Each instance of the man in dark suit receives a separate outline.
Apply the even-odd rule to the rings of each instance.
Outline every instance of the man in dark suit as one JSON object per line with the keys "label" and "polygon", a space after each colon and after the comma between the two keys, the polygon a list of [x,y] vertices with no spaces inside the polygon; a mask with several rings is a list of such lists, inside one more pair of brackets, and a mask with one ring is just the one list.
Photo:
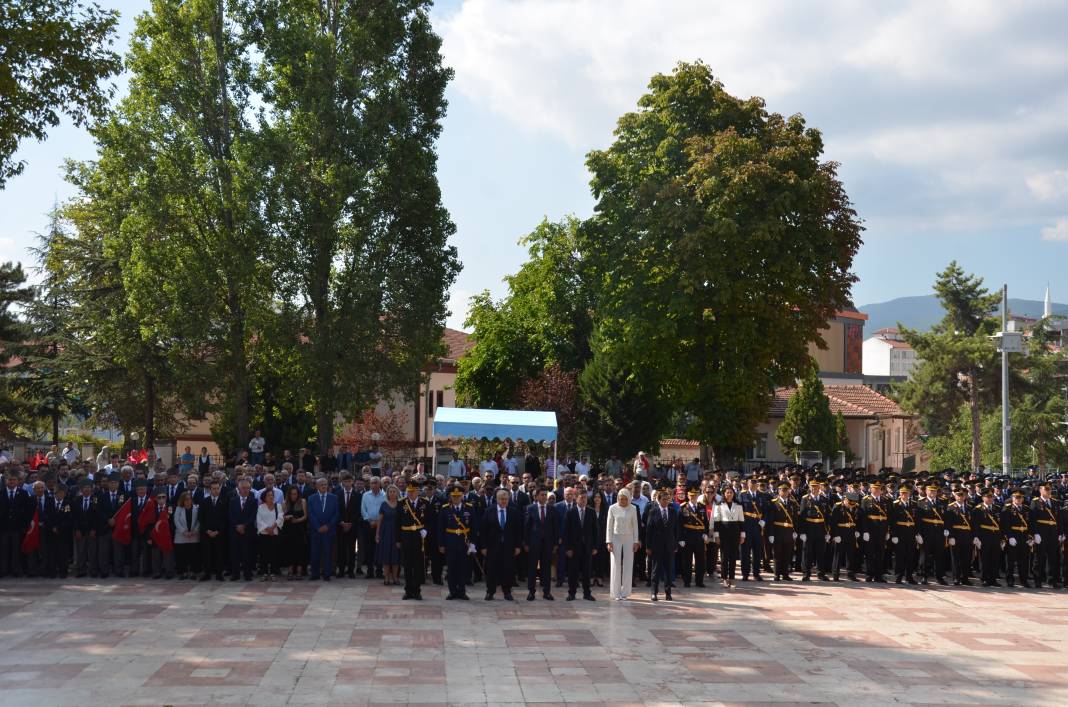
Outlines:
{"label": "man in dark suit", "polygon": [[130,563],[129,576],[134,577],[150,576],[150,555],[147,544],[147,538],[151,528],[147,526],[143,533],[140,527],[140,515],[152,501],[148,494],[148,482],[143,479],[136,479],[133,483],[133,494],[131,508],[131,539],[129,547],[129,559]]}
{"label": "man in dark suit", "polygon": [[[89,576],[95,578],[101,573],[98,558],[97,532],[101,524],[100,510],[97,499],[94,495],[92,482],[87,480],[80,487],[81,492],[70,504],[74,537],[74,569],[75,577]],[[106,566],[102,573],[107,574]]]}
{"label": "man in dark suit", "polygon": [[173,511],[178,499],[185,490],[185,483],[179,480],[177,467],[172,467],[167,472],[165,489],[167,496],[167,507]]}
{"label": "man in dark suit", "polygon": [[527,571],[528,601],[534,601],[537,581],[540,575],[543,597],[547,600],[554,600],[551,591],[551,570],[553,555],[560,536],[557,524],[557,514],[546,505],[547,493],[545,488],[537,489],[534,503],[527,507],[523,527],[523,544],[527,557]]}
{"label": "man in dark suit", "polygon": [[337,573],[339,577],[346,576],[351,579],[355,578],[356,565],[355,546],[357,533],[361,522],[361,508],[362,494],[355,490],[353,477],[350,472],[344,471],[341,475],[341,487],[336,493],[339,504],[339,520],[337,538]]}
{"label": "man in dark suit", "polygon": [[495,499],[496,504],[486,510],[478,537],[479,550],[486,560],[485,570],[487,590],[485,598],[488,601],[493,599],[499,585],[506,601],[513,601],[511,590],[515,575],[514,567],[515,557],[519,554],[522,536],[522,526],[517,510],[509,505],[510,493],[504,488],[497,492]]}
{"label": "man in dark suit", "polygon": [[20,576],[23,572],[21,545],[22,538],[33,512],[33,505],[27,492],[22,488],[20,472],[10,471],[6,474],[5,485],[0,500],[0,576]]}
{"label": "man in dark suit", "polygon": [[317,491],[307,498],[308,514],[308,531],[310,539],[310,569],[309,580],[317,580],[321,577],[325,581],[330,581],[333,573],[332,543],[340,517],[338,498],[329,492],[326,478],[319,478],[316,483]]}
{"label": "man in dark suit", "polygon": [[222,581],[225,555],[225,540],[227,532],[229,511],[227,502],[221,495],[222,484],[217,478],[207,482],[208,493],[200,503],[199,517],[201,529],[201,548],[203,555],[203,573],[199,580],[205,581],[212,576],[218,581]]}
{"label": "man in dark suit", "polygon": [[575,507],[570,510],[565,519],[564,539],[565,553],[568,560],[568,601],[574,600],[578,584],[581,578],[583,598],[590,601],[595,600],[589,588],[593,557],[597,552],[597,518],[592,509],[588,507],[588,492],[583,488],[577,492]]}
{"label": "man in dark suit", "polygon": [[230,579],[235,582],[243,576],[246,581],[251,581],[255,568],[255,552],[256,520],[258,501],[251,491],[251,482],[244,477],[238,484],[237,494],[229,501],[228,522],[230,534],[230,560],[231,568]]}
{"label": "man in dark suit", "polygon": [[556,512],[557,548],[557,587],[561,587],[567,576],[567,564],[563,546],[563,536],[566,514],[574,507],[575,489],[570,486],[566,486],[563,491],[563,500],[557,502],[554,508]]}
{"label": "man in dark suit", "polygon": [[647,513],[645,528],[645,543],[646,553],[651,561],[651,601],[658,601],[658,589],[661,582],[665,584],[665,600],[672,600],[671,585],[672,580],[671,573],[672,561],[678,545],[677,535],[678,529],[678,513],[674,506],[670,504],[670,492],[661,488],[657,493],[657,506],[651,506]]}
{"label": "man in dark suit", "polygon": [[127,547],[113,538],[115,522],[114,517],[127,499],[120,489],[121,477],[120,472],[112,472],[98,497],[98,521],[96,536],[97,545],[96,562],[100,578],[106,578],[111,571],[117,576],[121,576],[125,570]]}

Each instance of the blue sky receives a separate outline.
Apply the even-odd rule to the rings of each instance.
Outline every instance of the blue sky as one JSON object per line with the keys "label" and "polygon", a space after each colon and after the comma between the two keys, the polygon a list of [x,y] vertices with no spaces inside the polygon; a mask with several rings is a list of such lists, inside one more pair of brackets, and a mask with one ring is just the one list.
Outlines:
{"label": "blue sky", "polygon": [[[868,3],[837,1],[805,3],[612,0],[450,0],[435,7],[435,24],[444,38],[445,60],[457,73],[448,91],[450,106],[440,144],[440,177],[445,203],[458,227],[455,242],[465,269],[452,290],[450,325],[462,324],[469,295],[483,289],[503,293],[502,275],[515,271],[526,255],[515,241],[545,217],[587,216],[591,209],[584,153],[608,145],[616,117],[633,107],[653,72],[668,71],[679,60],[704,59],[733,94],[764,96],[770,111],[801,114],[824,134],[827,158],[840,162],[842,179],[868,229],[853,268],[860,279],[853,292],[858,304],[929,292],[934,274],[954,258],[995,286],[1007,281],[1012,296],[1041,300],[1047,282],[1060,302],[1068,296],[1068,60],[1068,4],[1056,0]],[[51,203],[72,195],[61,174],[64,158],[91,159],[94,147],[85,132],[63,124],[43,143],[25,143],[18,157],[27,161],[26,171],[0,192],[0,260],[32,260],[26,249],[45,228]],[[125,45],[134,15],[149,6],[144,0],[102,0],[122,12],[120,47]]]}

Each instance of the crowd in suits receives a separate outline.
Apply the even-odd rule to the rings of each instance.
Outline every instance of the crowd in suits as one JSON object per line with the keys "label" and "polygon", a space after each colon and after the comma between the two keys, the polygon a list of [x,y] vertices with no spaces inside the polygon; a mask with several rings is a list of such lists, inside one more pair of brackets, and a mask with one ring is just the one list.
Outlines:
{"label": "crowd in suits", "polygon": [[740,581],[762,581],[768,572],[778,581],[842,580],[914,583],[1039,585],[1062,586],[1067,575],[1068,479],[1029,479],[1022,483],[968,473],[906,474],[762,468],[747,476],[719,472],[681,473],[654,486],[640,475],[630,483],[607,473],[595,477],[565,472],[553,480],[535,477],[536,470],[461,478],[427,475],[414,463],[389,476],[372,476],[371,468],[325,475],[284,464],[276,474],[261,465],[245,464],[231,470],[197,467],[181,476],[176,467],[149,480],[142,469],[124,464],[77,480],[44,473],[33,479],[20,465],[7,465],[0,501],[0,576],[181,578],[208,581],[288,578],[329,581],[335,577],[384,579],[383,567],[404,576],[405,599],[421,600],[423,583],[448,584],[448,599],[467,600],[469,587],[484,581],[486,599],[513,599],[512,588],[525,586],[527,600],[555,600],[554,590],[566,587],[567,599],[594,600],[593,588],[607,585],[612,599],[625,599],[641,582],[650,588],[650,598],[671,600],[678,585],[702,587],[715,576],[728,588]]}

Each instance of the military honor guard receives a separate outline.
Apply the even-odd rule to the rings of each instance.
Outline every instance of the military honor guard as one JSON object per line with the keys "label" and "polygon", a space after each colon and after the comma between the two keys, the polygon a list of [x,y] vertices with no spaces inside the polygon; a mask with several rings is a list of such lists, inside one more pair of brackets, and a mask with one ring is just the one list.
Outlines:
{"label": "military honor guard", "polygon": [[401,553],[401,563],[404,575],[404,600],[422,600],[421,588],[425,581],[425,572],[426,568],[423,541],[427,536],[426,520],[428,509],[427,500],[419,496],[419,487],[413,482],[409,482],[406,488],[407,495],[402,499],[397,508],[396,517],[398,545]]}
{"label": "military honor guard", "polygon": [[926,585],[932,577],[941,585],[946,585],[945,574],[945,562],[947,542],[950,532],[945,526],[944,511],[938,496],[939,486],[931,484],[925,487],[925,497],[917,503],[916,512],[919,534],[922,540],[920,556],[920,565],[921,583]]}
{"label": "military honor guard", "polygon": [[972,513],[967,501],[967,491],[962,488],[958,488],[953,491],[955,501],[946,507],[944,517],[945,526],[949,533],[948,541],[950,561],[954,585],[971,586],[970,578],[972,561],[975,550],[973,543]]}
{"label": "military honor guard", "polygon": [[438,552],[444,557],[447,570],[448,590],[447,600],[470,600],[465,589],[470,579],[472,557],[476,559],[477,531],[477,519],[473,503],[464,500],[464,490],[457,484],[451,488],[448,495],[449,503],[440,509],[436,527]]}
{"label": "military honor guard", "polygon": [[705,546],[709,542],[710,530],[708,523],[708,515],[705,505],[696,501],[699,494],[698,488],[690,488],[687,492],[687,500],[678,507],[679,525],[678,538],[681,542],[679,552],[681,563],[681,571],[685,587],[691,587],[691,580],[698,587],[704,587],[704,577],[706,572],[705,561],[706,557]]}
{"label": "military honor guard", "polygon": [[886,547],[890,534],[889,517],[889,500],[884,496],[885,485],[878,480],[870,484],[871,493],[862,499],[860,516],[861,534],[866,565],[866,582],[886,583],[885,574]]}
{"label": "military honor guard", "polygon": [[832,581],[840,582],[840,571],[845,568],[848,578],[855,582],[859,580],[856,574],[860,534],[857,520],[861,498],[858,492],[847,492],[841,500],[832,507],[830,515],[830,523],[834,556],[832,560]]}
{"label": "military honor guard", "polygon": [[791,495],[791,485],[783,483],[778,486],[778,495],[772,501],[769,507],[769,519],[771,523],[771,532],[769,536],[769,541],[774,549],[774,572],[776,581],[791,581],[790,573],[795,541],[799,535],[796,529],[796,521],[799,517],[800,510],[798,504]]}

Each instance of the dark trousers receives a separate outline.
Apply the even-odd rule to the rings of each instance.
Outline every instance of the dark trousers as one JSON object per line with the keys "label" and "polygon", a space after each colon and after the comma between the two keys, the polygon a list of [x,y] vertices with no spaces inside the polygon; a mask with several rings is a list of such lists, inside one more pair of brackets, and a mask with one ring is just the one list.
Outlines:
{"label": "dark trousers", "polygon": [[953,578],[955,582],[964,581],[970,577],[973,549],[972,535],[952,535],[953,544],[949,549],[951,560],[951,568],[953,572]]}
{"label": "dark trousers", "polygon": [[[359,549],[359,564],[365,567],[368,576],[372,576],[375,574],[376,562],[376,552],[375,531],[368,521],[362,521],[360,525]],[[381,574],[381,566],[377,565],[379,574]]]}
{"label": "dark trousers", "polygon": [[[543,545],[531,546],[527,554],[527,568],[526,577],[528,592],[534,593],[540,577],[542,591],[545,596],[551,594],[551,572],[553,556],[552,546]],[[558,577],[563,576],[558,573]]]}
{"label": "dark trousers", "polygon": [[433,546],[432,541],[433,535],[429,535],[424,548],[424,555],[429,555],[429,561],[432,581],[436,584],[442,584],[443,572],[445,564],[445,557],[442,553],[438,552],[436,547]]}
{"label": "dark trousers", "polygon": [[[857,566],[857,545],[854,537],[848,537],[844,531],[841,537],[841,541],[836,543],[832,542],[831,551],[835,554],[832,563],[833,578],[839,578],[841,570],[845,569],[848,575],[852,576],[856,572]],[[848,531],[849,536],[852,536],[852,531]]]}
{"label": "dark trousers", "polygon": [[568,567],[567,571],[568,581],[568,592],[570,596],[574,596],[581,582],[584,597],[590,595],[590,585],[592,561],[591,549],[579,547],[572,551],[571,557],[568,557]]}
{"label": "dark trousers", "polygon": [[746,539],[741,548],[741,570],[743,578],[748,578],[751,573],[756,576],[760,575],[764,557],[764,540],[762,531],[757,525],[746,530]]}
{"label": "dark trousers", "polygon": [[651,556],[650,576],[651,582],[651,590],[653,594],[657,594],[661,582],[667,590],[672,586],[673,577],[671,576],[674,552],[666,551],[654,551]]}
{"label": "dark trousers", "polygon": [[1001,565],[1001,550],[1000,543],[997,539],[981,540],[980,555],[981,571],[982,581],[985,583],[993,583],[998,581],[999,573]]}
{"label": "dark trousers", "polygon": [[515,573],[514,566],[514,552],[512,548],[503,547],[489,553],[485,556],[486,562],[486,594],[492,597],[499,585],[504,596],[509,596],[514,582]]}
{"label": "dark trousers", "polygon": [[914,535],[910,534],[899,536],[899,542],[894,545],[894,561],[895,575],[899,578],[912,577],[916,565],[917,547]]}
{"label": "dark trousers", "polygon": [[822,526],[815,529],[809,528],[807,532],[806,539],[803,543],[803,563],[804,577],[810,577],[813,566],[815,566],[817,572],[822,574],[823,570],[821,564],[826,547],[825,532]]}
{"label": "dark trousers", "polygon": [[1020,583],[1027,583],[1029,578],[1029,561],[1030,549],[1024,537],[1018,537],[1016,547],[1007,544],[1005,549],[1006,563],[1006,582],[1012,585],[1015,576]]}
{"label": "dark trousers", "polygon": [[5,530],[0,535],[0,576],[21,576],[23,572],[23,559],[21,551],[21,543],[23,532],[18,530]]}
{"label": "dark trousers", "polygon": [[199,573],[201,566],[201,556],[200,543],[179,543],[174,545],[176,571],[180,574]]}
{"label": "dark trousers", "polygon": [[68,531],[52,535],[46,549],[46,556],[47,576],[54,577],[66,578],[71,564],[72,540],[72,532]]}
{"label": "dark trousers", "polygon": [[164,576],[169,579],[174,577],[175,569],[175,561],[174,550],[164,551],[153,545],[150,553],[152,570],[154,577],[159,577]]}
{"label": "dark trousers", "polygon": [[90,537],[89,533],[84,533],[79,537],[75,537],[73,541],[74,559],[74,572],[76,576],[83,576],[87,573],[94,577],[100,574],[98,562],[98,538]]}
{"label": "dark trousers", "polygon": [[774,570],[776,579],[790,576],[792,559],[794,552],[794,543],[791,529],[784,532],[777,532],[774,537],[774,542],[771,543],[774,550],[774,559],[775,563]]}
{"label": "dark trousers", "polygon": [[1059,542],[1055,533],[1050,536],[1042,538],[1042,542],[1035,545],[1033,549],[1034,561],[1034,576],[1037,583],[1060,584],[1060,563]]}
{"label": "dark trousers", "polygon": [[402,530],[400,534],[401,550],[401,562],[403,570],[406,596],[419,596],[421,592],[421,587],[425,580],[425,571],[426,565],[423,550],[423,541],[418,531],[406,531]]}
{"label": "dark trousers", "polygon": [[330,531],[323,533],[318,532],[318,529],[310,529],[310,572],[309,576],[314,578],[323,577],[331,577],[333,573],[333,565],[331,547],[334,533]]}
{"label": "dark trousers", "polygon": [[448,569],[448,587],[450,596],[460,596],[466,594],[466,587],[470,574],[470,560],[466,545],[455,543],[455,547],[447,546],[444,556]]}
{"label": "dark trousers", "polygon": [[737,537],[722,544],[720,548],[720,574],[722,579],[728,579],[733,581],[735,577],[740,548]]}
{"label": "dark trousers", "polygon": [[260,573],[263,575],[275,575],[279,573],[278,544],[279,539],[277,535],[258,534],[256,541],[259,560]]}
{"label": "dark trousers", "polygon": [[129,549],[130,553],[130,575],[134,577],[148,576],[151,568],[150,556],[148,551],[147,538],[143,536],[139,537],[136,536],[132,538]]}
{"label": "dark trousers", "polygon": [[339,576],[346,575],[354,575],[356,567],[356,545],[358,524],[354,524],[350,530],[346,532],[340,529],[340,524],[337,536],[337,546],[336,557],[337,573]]}
{"label": "dark trousers", "polygon": [[930,533],[923,536],[924,543],[921,549],[920,561],[921,573],[924,578],[930,578],[943,579],[945,574],[945,545],[944,534],[940,533]]}
{"label": "dark trousers", "polygon": [[699,584],[704,584],[706,548],[699,531],[687,531],[682,539],[686,544],[680,549],[681,561],[681,570],[684,582],[689,587],[692,578]]}
{"label": "dark trousers", "polygon": [[222,534],[212,538],[205,533],[200,544],[200,549],[202,553],[202,562],[203,572],[205,576],[210,575],[220,579],[225,563],[225,546]]}
{"label": "dark trousers", "polygon": [[235,531],[231,534],[229,551],[230,559],[230,570],[231,578],[236,578],[242,576],[246,579],[250,579],[255,571],[255,532],[247,528],[245,534],[239,534]]}
{"label": "dark trousers", "polygon": [[869,540],[864,543],[864,547],[866,562],[866,572],[869,578],[878,578],[883,576],[886,571],[885,565],[886,545],[885,530],[881,529],[869,531]]}

